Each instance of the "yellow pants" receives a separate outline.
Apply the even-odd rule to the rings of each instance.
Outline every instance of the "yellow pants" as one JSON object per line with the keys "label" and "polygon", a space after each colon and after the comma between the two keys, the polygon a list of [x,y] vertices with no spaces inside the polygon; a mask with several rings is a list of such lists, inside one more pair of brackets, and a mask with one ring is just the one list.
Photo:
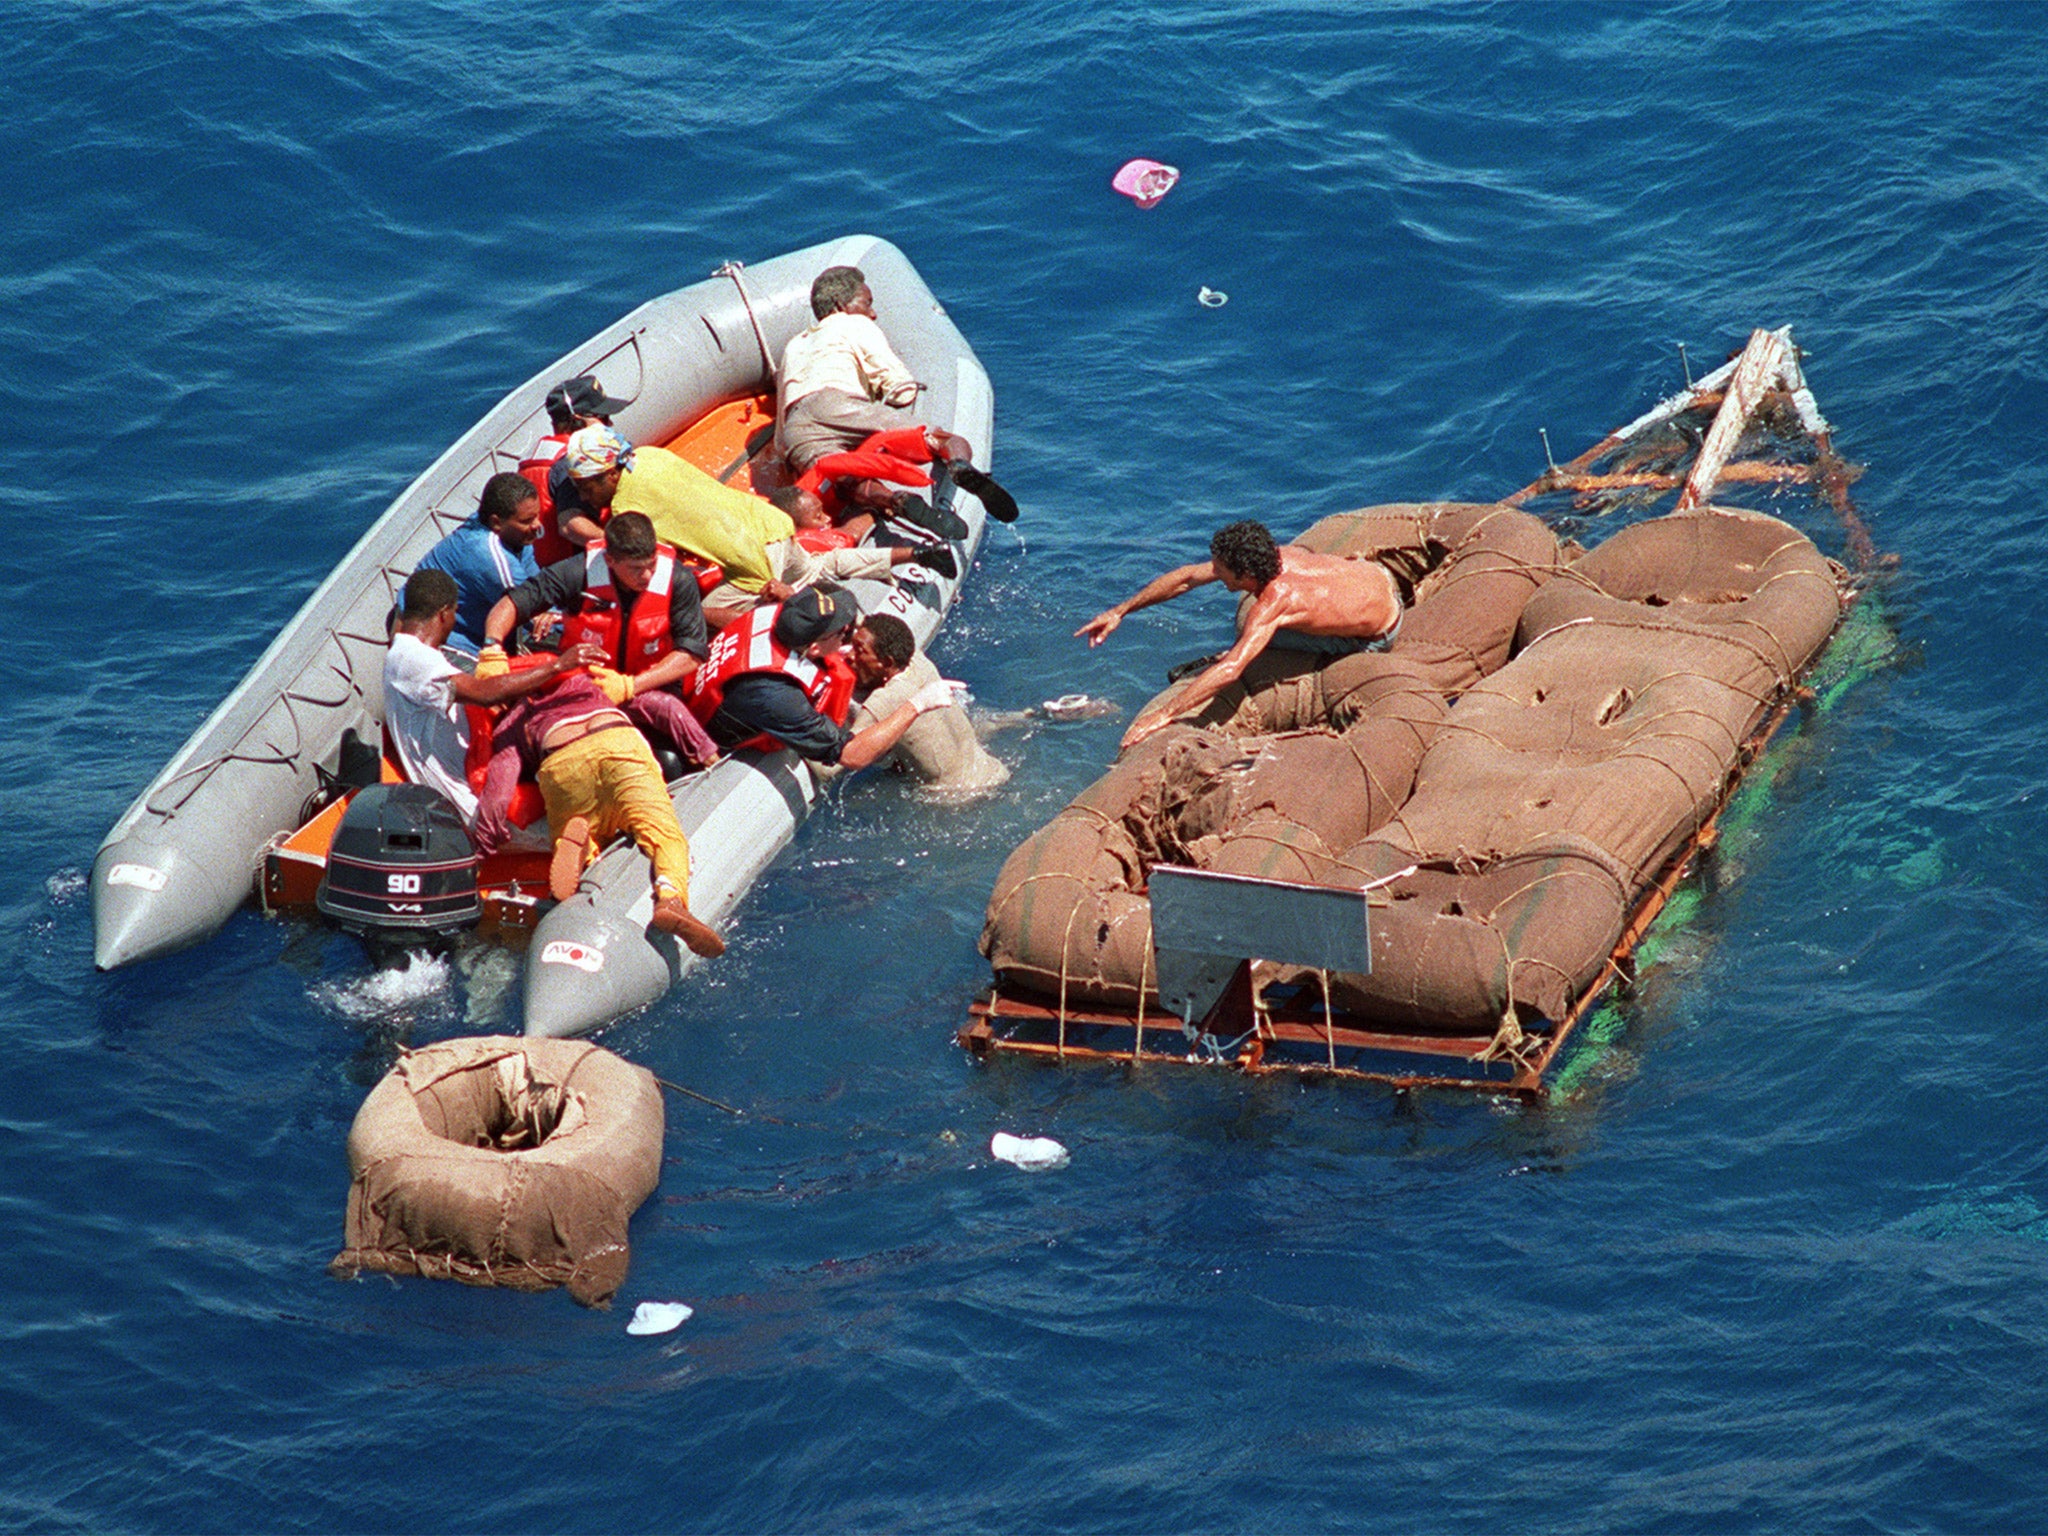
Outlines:
{"label": "yellow pants", "polygon": [[648,744],[636,729],[620,728],[598,732],[546,756],[537,775],[552,836],[558,840],[567,821],[580,814],[592,823],[591,854],[618,834],[629,835],[652,862],[657,899],[672,895],[688,900],[689,845],[677,819],[661,771]]}

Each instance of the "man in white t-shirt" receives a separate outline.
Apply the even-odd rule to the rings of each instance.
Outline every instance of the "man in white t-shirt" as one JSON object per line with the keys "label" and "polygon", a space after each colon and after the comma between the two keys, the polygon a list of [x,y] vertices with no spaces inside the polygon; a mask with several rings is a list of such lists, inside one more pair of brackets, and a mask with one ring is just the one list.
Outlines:
{"label": "man in white t-shirt", "polygon": [[467,824],[474,822],[478,800],[464,773],[471,732],[462,706],[502,704],[547,686],[563,671],[605,661],[601,648],[590,644],[573,647],[542,666],[482,680],[460,670],[439,649],[454,629],[459,594],[454,579],[441,570],[416,569],[405,585],[383,672],[385,723],[409,779],[432,787],[453,803]]}

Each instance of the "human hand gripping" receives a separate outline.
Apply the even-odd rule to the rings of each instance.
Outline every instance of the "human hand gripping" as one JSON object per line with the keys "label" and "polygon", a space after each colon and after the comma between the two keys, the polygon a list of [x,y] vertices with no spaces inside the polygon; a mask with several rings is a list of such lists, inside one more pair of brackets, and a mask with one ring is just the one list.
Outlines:
{"label": "human hand gripping", "polygon": [[1127,751],[1135,745],[1173,723],[1174,715],[1168,711],[1149,710],[1139,713],[1121,739],[1119,751]]}
{"label": "human hand gripping", "polygon": [[609,701],[616,705],[623,705],[629,702],[637,695],[637,685],[634,678],[618,673],[603,665],[594,665],[589,669],[592,680]]}

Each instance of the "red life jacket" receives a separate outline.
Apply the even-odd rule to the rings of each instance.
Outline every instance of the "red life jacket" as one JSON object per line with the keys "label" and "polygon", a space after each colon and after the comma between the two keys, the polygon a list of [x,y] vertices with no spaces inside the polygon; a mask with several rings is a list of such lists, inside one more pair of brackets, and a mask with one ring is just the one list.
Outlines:
{"label": "red life jacket", "polygon": [[[781,605],[756,607],[742,620],[729,626],[712,639],[709,655],[691,679],[685,701],[700,723],[708,724],[721,705],[727,688],[736,677],[755,672],[781,672],[798,682],[815,709],[840,726],[850,715],[855,679],[850,663],[838,652],[821,661],[813,661],[782,646],[771,633]],[[735,748],[781,749],[782,742],[763,733],[740,743]]]}
{"label": "red life jacket", "polygon": [[628,676],[643,672],[675,650],[670,623],[669,599],[679,562],[676,550],[664,544],[657,544],[655,569],[645,592],[634,604],[632,617],[622,636],[620,595],[614,587],[603,540],[591,540],[586,549],[586,586],[580,610],[566,617],[560,642],[562,650],[586,640],[600,644],[612,661],[613,669]]}
{"label": "red life jacket", "polygon": [[551,470],[566,450],[569,433],[551,433],[538,439],[528,456],[517,465],[517,472],[534,485],[540,497],[541,531],[533,546],[536,561],[542,568],[577,553],[576,545],[558,532],[549,480]]}
{"label": "red life jacket", "polygon": [[[470,741],[465,760],[465,776],[472,790],[481,793],[484,787],[493,750],[495,710],[488,706],[465,704],[464,708],[470,731]],[[507,812],[509,821],[515,826],[529,826],[545,815],[545,805],[537,784],[523,779],[515,789]],[[552,658],[545,654],[526,654],[509,658],[510,670],[515,673],[547,664]]]}
{"label": "red life jacket", "polygon": [[822,555],[837,550],[853,547],[858,541],[853,535],[840,528],[827,527],[801,530],[795,534],[795,541],[802,547],[812,553]]}

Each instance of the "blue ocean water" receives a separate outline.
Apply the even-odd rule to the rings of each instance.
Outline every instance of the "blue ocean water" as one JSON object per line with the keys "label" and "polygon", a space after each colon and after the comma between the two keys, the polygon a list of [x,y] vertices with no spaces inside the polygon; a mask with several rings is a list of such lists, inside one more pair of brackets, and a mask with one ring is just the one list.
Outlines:
{"label": "blue ocean water", "polygon": [[[0,1121],[0,1525],[12,1529],[2032,1529],[2048,1525],[2048,942],[2041,936],[2048,378],[2048,11],[2027,5],[1352,8],[1326,5],[381,5],[15,0],[0,141],[18,187],[1,232],[0,373],[14,422],[0,449],[18,532],[13,704],[0,719],[0,968],[12,1067]],[[1092,653],[1071,630],[1236,515],[1287,528],[1368,502],[1499,496],[1616,425],[1763,326],[1792,323],[1881,548],[1894,659],[1806,730],[1751,846],[1629,1005],[1623,1039],[1574,1101],[1541,1111],[1214,1075],[974,1067],[950,1039],[985,971],[973,940],[1000,859],[1112,757],[1117,721],[1038,726],[998,742],[1016,777],[993,804],[942,809],[887,781],[857,782],[810,823],[733,924],[733,952],[603,1043],[748,1115],[671,1097],[662,1188],[638,1216],[622,1305],[323,1275],[341,1234],[347,1124],[398,1044],[506,1026],[516,977],[500,958],[377,976],[347,939],[246,914],[189,954],[96,976],[84,875],[99,837],[387,501],[507,388],[641,301],[710,271],[860,229],[901,245],[979,351],[998,392],[998,465],[1027,513],[992,538],[937,654],[992,709],[1082,690],[1133,705],[1228,624],[1216,601],[1149,613]],[[1109,174],[1136,153],[1180,166],[1181,186],[1148,213],[1109,193]],[[990,1161],[994,1130],[1059,1137],[1072,1165],[1034,1178]],[[674,1335],[628,1338],[624,1318],[649,1297],[698,1308]],[[1780,502],[1835,550],[1824,514]]]}

